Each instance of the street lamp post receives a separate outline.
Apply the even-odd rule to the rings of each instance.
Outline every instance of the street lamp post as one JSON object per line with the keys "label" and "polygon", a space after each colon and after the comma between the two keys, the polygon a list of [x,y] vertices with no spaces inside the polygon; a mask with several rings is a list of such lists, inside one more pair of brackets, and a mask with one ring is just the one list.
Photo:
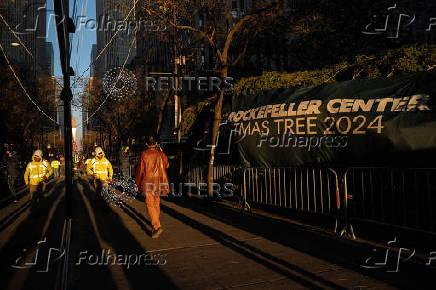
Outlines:
{"label": "street lamp post", "polygon": [[69,16],[69,0],[54,0],[54,6],[59,50],[64,86],[61,93],[61,99],[64,103],[64,137],[65,159],[65,179],[66,189],[65,193],[66,203],[66,219],[72,219],[72,210],[71,205],[73,176],[72,165],[72,127],[71,108],[72,94],[70,82],[70,76],[74,75],[74,71],[70,66],[70,48],[69,33],[75,33],[75,28],[73,20]]}

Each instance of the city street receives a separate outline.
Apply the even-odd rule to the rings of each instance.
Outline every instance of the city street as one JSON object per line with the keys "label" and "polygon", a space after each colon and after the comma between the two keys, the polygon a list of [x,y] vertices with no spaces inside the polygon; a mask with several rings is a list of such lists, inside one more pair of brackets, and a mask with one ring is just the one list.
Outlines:
{"label": "city street", "polygon": [[0,290],[252,289],[435,289],[436,267],[436,0],[360,1],[344,0],[0,0]]}
{"label": "city street", "polygon": [[[333,235],[254,214],[242,214],[235,208],[218,204],[207,204],[198,198],[178,198],[162,201],[162,223],[164,231],[159,239],[150,239],[151,228],[144,202],[137,199],[126,202],[122,206],[93,207],[93,192],[88,180],[80,178],[74,182],[73,203],[74,212],[69,260],[68,289],[158,289],[229,289],[381,289],[419,287],[431,282],[431,269],[414,264],[402,263],[399,273],[386,273],[386,269],[364,269],[361,265],[372,252],[372,246],[363,243],[337,238]],[[36,212],[30,213],[28,196],[23,194],[18,203],[2,204],[0,241],[3,279],[2,289],[53,289],[60,262],[53,261],[47,269],[48,248],[60,248],[64,206],[63,180],[50,181],[45,200],[41,201]],[[18,257],[37,263],[33,266],[21,269],[12,268]],[[118,260],[103,260],[102,251],[109,255],[117,255]],[[46,241],[41,243],[38,259],[34,261],[36,246],[39,241]],[[52,261],[60,255],[57,251],[52,251]],[[137,259],[142,254],[143,260]]]}

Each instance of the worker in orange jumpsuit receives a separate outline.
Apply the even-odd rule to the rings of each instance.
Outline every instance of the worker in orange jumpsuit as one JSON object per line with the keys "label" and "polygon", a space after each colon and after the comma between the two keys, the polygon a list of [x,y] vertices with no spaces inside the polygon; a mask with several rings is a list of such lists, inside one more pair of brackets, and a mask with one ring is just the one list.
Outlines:
{"label": "worker in orange jumpsuit", "polygon": [[154,136],[149,136],[147,143],[148,149],[141,153],[136,172],[136,191],[140,189],[145,198],[147,209],[151,219],[152,227],[152,238],[158,238],[163,231],[160,222],[160,195],[167,195],[169,192],[169,185],[166,170],[169,166],[168,158],[162,150],[157,147],[157,138]]}

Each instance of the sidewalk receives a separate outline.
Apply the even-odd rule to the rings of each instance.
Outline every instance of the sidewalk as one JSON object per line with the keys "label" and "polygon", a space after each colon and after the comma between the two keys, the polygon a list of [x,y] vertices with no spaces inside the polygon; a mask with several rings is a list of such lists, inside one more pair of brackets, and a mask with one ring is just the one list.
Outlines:
{"label": "sidewalk", "polygon": [[[186,289],[212,289],[235,288],[268,289],[331,288],[372,288],[385,289],[417,284],[408,280],[402,273],[386,273],[382,270],[365,270],[360,266],[373,252],[371,247],[367,247],[345,240],[340,240],[334,237],[304,230],[300,227],[256,216],[243,216],[236,210],[202,202],[196,199],[174,199],[170,201],[162,200],[162,216],[161,220],[164,231],[160,238],[155,240],[150,238],[151,228],[144,202],[136,200],[126,203],[121,207],[112,207],[112,211],[105,213],[96,212],[94,228],[88,232],[98,232],[94,252],[101,253],[101,248],[110,249],[120,255],[129,255],[146,253],[157,255],[167,263],[159,266],[145,266],[117,267],[104,274],[112,277],[112,283],[131,289],[142,289],[152,285],[153,289],[177,288]],[[95,266],[86,270],[76,266],[76,277],[82,277],[85,272],[93,273]],[[76,280],[74,289],[87,289],[82,278]],[[85,183],[81,189],[85,193],[90,190]],[[87,216],[92,216],[92,211],[87,207]],[[413,274],[412,270],[403,268],[409,274]],[[419,280],[424,282],[418,273]]]}
{"label": "sidewalk", "polygon": [[[234,209],[201,201],[197,199],[177,198],[162,201],[162,213],[161,222],[165,232],[157,239],[150,239],[151,228],[144,202],[134,199],[124,202],[120,207],[112,206],[106,210],[93,208],[93,192],[89,183],[82,178],[75,183],[73,194],[74,210],[69,271],[68,289],[223,289],[228,288],[251,289],[359,289],[427,288],[432,278],[431,268],[403,262],[399,273],[386,273],[386,269],[365,269],[360,266],[374,253],[372,247],[337,238],[324,233],[309,231],[299,226],[256,215],[242,215]],[[62,183],[51,185],[51,196],[47,201],[50,206],[41,217],[42,223],[24,216],[9,225],[1,234],[2,271],[9,278],[2,282],[2,288],[17,289],[53,289],[46,286],[53,273],[36,273],[35,269],[18,270],[7,267],[19,254],[25,242],[14,243],[23,239],[32,226],[33,240],[45,233],[51,245],[57,245],[60,235],[62,208]],[[109,262],[105,264],[104,255],[114,258]]]}

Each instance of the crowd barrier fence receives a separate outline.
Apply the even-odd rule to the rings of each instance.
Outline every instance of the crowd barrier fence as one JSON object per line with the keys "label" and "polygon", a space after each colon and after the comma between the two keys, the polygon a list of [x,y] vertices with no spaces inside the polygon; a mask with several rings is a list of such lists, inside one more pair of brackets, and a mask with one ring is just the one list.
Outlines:
{"label": "crowd barrier fence", "polygon": [[[286,208],[318,215],[327,215],[336,218],[334,231],[339,235],[355,238],[353,223],[362,221],[393,226],[434,233],[436,229],[434,214],[436,206],[436,168],[390,168],[368,167],[350,167],[342,170],[330,168],[304,167],[246,168],[233,165],[216,165],[213,170],[214,182],[221,183],[225,182],[232,183],[238,194],[240,210],[251,211],[251,204],[267,205],[280,208]],[[185,171],[185,181],[196,184],[207,183],[207,166],[188,166]]]}

